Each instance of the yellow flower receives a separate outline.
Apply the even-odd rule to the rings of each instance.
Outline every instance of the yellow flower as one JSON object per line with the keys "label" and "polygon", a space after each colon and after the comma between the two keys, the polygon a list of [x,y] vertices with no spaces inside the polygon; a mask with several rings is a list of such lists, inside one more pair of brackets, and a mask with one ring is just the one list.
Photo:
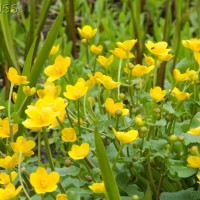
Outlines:
{"label": "yellow flower", "polygon": [[15,187],[12,183],[10,183],[4,188],[0,188],[0,200],[11,200],[13,199],[18,195],[22,188],[22,186],[19,186],[16,190]]}
{"label": "yellow flower", "polygon": [[[18,174],[14,171],[12,171],[9,176],[7,173],[3,172],[0,173],[0,184],[5,185],[9,184],[10,183],[14,182],[14,181],[16,178]],[[10,179],[11,177],[11,181]]]}
{"label": "yellow flower", "polygon": [[117,82],[113,81],[111,77],[109,76],[105,76],[104,74],[103,78],[102,83],[106,89],[113,90],[111,89],[117,88],[120,84],[120,82]]}
{"label": "yellow flower", "polygon": [[24,86],[23,88],[23,92],[24,92],[26,96],[32,96],[34,93],[35,95],[36,89],[35,87],[30,88],[29,86]]}
{"label": "yellow flower", "polygon": [[38,96],[41,98],[43,98],[48,95],[48,96],[52,96],[53,98],[57,98],[60,94],[61,90],[61,86],[60,85],[56,86],[55,87],[54,83],[50,82],[46,82],[44,85],[44,89],[41,89],[37,91]]}
{"label": "yellow flower", "polygon": [[12,98],[14,102],[15,103],[16,103],[17,97],[17,93],[15,92],[12,93]]}
{"label": "yellow flower", "polygon": [[71,151],[68,152],[69,156],[74,160],[77,160],[85,158],[89,153],[89,149],[90,147],[88,143],[84,143],[79,146],[77,145],[73,145]]}
{"label": "yellow flower", "polygon": [[200,39],[194,38],[193,39],[187,40],[182,40],[182,42],[183,46],[190,49],[195,52],[200,51]]}
{"label": "yellow flower", "polygon": [[155,64],[155,60],[150,56],[146,56],[144,53],[145,59],[145,61],[147,66],[151,66]]}
{"label": "yellow flower", "polygon": [[0,106],[0,110],[2,110],[6,108],[4,106]]}
{"label": "yellow flower", "polygon": [[120,48],[115,48],[114,50],[110,50],[112,53],[113,54],[117,57],[122,58],[120,59],[134,58],[135,57],[131,52],[127,52]]}
{"label": "yellow flower", "polygon": [[75,130],[72,128],[64,128],[62,131],[62,140],[66,142],[73,142],[77,140],[75,139],[77,139]]}
{"label": "yellow flower", "polygon": [[159,59],[163,61],[167,61],[171,59],[173,56],[172,54],[168,54],[171,49],[167,49],[168,44],[167,42],[163,42],[162,40],[162,42],[154,43],[150,41],[149,41],[145,44],[147,48],[152,54],[153,54],[157,56],[158,56]]}
{"label": "yellow flower", "polygon": [[122,117],[123,116],[128,114],[129,112],[129,110],[127,109],[123,109],[123,104],[122,102],[114,103],[114,100],[111,98],[107,98],[105,104],[106,109],[111,115],[115,117],[117,114],[121,112]]}
{"label": "yellow flower", "polygon": [[35,153],[31,150],[36,146],[36,143],[34,141],[30,140],[27,141],[23,136],[19,136],[19,138],[18,136],[16,142],[11,142],[10,144],[12,149],[15,153],[19,153],[21,152],[24,157],[28,157],[34,154]]}
{"label": "yellow flower", "polygon": [[183,101],[188,98],[191,94],[190,94],[186,92],[180,92],[178,88],[175,87],[172,91],[172,92],[177,99],[179,101]]}
{"label": "yellow flower", "polygon": [[193,128],[192,128],[187,132],[193,135],[200,136],[200,125],[199,127]]}
{"label": "yellow flower", "polygon": [[[0,161],[0,167],[7,169],[11,169],[17,165],[18,163],[18,153],[16,153],[11,156],[6,156],[5,158],[1,158]],[[22,157],[22,159],[21,162],[23,159]]]}
{"label": "yellow flower", "polygon": [[181,82],[187,80],[188,76],[187,73],[183,73],[182,75],[179,69],[174,69],[173,71],[173,75],[176,81]]}
{"label": "yellow flower", "polygon": [[118,140],[124,144],[130,143],[136,140],[137,138],[138,140],[138,131],[136,130],[131,130],[127,132],[117,131],[113,128],[112,129],[113,131]]}
{"label": "yellow flower", "polygon": [[195,72],[197,71],[187,69],[186,72],[187,76],[187,80],[190,81],[194,81],[198,80],[198,72]]}
{"label": "yellow flower", "polygon": [[97,55],[101,53],[103,49],[103,46],[101,45],[95,46],[97,45],[91,45],[90,49],[93,54]]}
{"label": "yellow flower", "polygon": [[97,30],[96,28],[94,29],[92,29],[92,27],[88,25],[86,25],[81,28],[83,29],[78,28],[78,31],[82,38],[86,39],[90,39],[96,34]]}
{"label": "yellow flower", "polygon": [[197,62],[200,68],[200,52],[194,52],[194,57]]}
{"label": "yellow flower", "polygon": [[149,73],[150,72],[154,69],[154,66],[147,67],[143,65],[138,64],[134,66],[131,72],[132,76],[138,77]]}
{"label": "yellow flower", "polygon": [[150,89],[150,96],[151,96],[153,100],[158,101],[162,101],[164,98],[166,94],[166,91],[161,89],[159,86],[157,86],[155,87]]}
{"label": "yellow flower", "polygon": [[48,77],[47,81],[50,82],[52,82],[66,74],[68,69],[71,62],[70,56],[65,58],[60,55],[58,55],[55,60],[55,63],[52,65],[50,65],[46,68],[45,68],[44,72]]}
{"label": "yellow flower", "polygon": [[198,181],[196,182],[200,184],[200,174],[197,174]]}
{"label": "yellow flower", "polygon": [[66,88],[66,92],[63,93],[63,95],[67,98],[72,100],[76,100],[80,98],[86,94],[88,90],[88,88],[85,83],[85,80],[84,82],[80,81],[76,81],[78,82],[73,86],[74,85],[67,85]]}
{"label": "yellow flower", "polygon": [[11,67],[10,67],[8,72],[7,73],[7,77],[12,84],[17,85],[25,84],[30,83],[26,80],[27,78],[26,76],[22,76],[18,75],[18,73],[15,68]]}
{"label": "yellow flower", "polygon": [[93,192],[99,194],[106,193],[106,191],[105,186],[103,182],[99,183],[94,183],[88,187],[93,191]]}
{"label": "yellow flower", "polygon": [[[10,127],[8,118],[1,119],[0,117],[0,137],[3,138],[9,138],[10,136]],[[18,124],[14,124],[12,130],[13,135],[15,135],[18,130]]]}
{"label": "yellow flower", "polygon": [[68,200],[68,198],[66,194],[57,194],[56,196],[56,200]]}
{"label": "yellow flower", "polygon": [[56,190],[57,188],[57,184],[59,181],[60,177],[58,173],[54,171],[48,174],[45,168],[39,167],[38,167],[36,171],[36,172],[30,174],[30,182],[31,184],[34,188],[36,193],[39,194],[44,194],[48,192],[52,192]]}
{"label": "yellow flower", "polygon": [[103,67],[107,69],[109,65],[113,62],[113,55],[111,55],[111,56],[107,58],[103,56],[99,55],[101,56],[98,56],[97,60]]}
{"label": "yellow flower", "polygon": [[28,106],[28,109],[25,110],[25,113],[28,115],[29,119],[27,119],[21,123],[26,127],[26,128],[35,130],[39,130],[43,127],[45,127],[51,124],[52,121],[56,118],[57,114],[56,112],[53,112],[51,107],[44,107]]}
{"label": "yellow flower", "polygon": [[101,84],[103,79],[103,75],[104,76],[101,72],[96,72],[94,76],[90,74],[88,74],[89,77],[92,82],[97,84]]}
{"label": "yellow flower", "polygon": [[54,45],[51,50],[49,54],[50,56],[54,55],[58,52],[59,48],[59,44],[56,46]]}
{"label": "yellow flower", "polygon": [[145,124],[145,120],[144,122],[141,115],[137,115],[134,120],[137,125],[141,126]]}
{"label": "yellow flower", "polygon": [[198,156],[189,156],[187,160],[188,164],[189,167],[194,168],[200,168],[200,157]]}
{"label": "yellow flower", "polygon": [[137,39],[135,40],[127,40],[123,42],[118,42],[116,43],[118,47],[125,51],[126,52],[130,52],[132,48],[133,48],[137,41]]}

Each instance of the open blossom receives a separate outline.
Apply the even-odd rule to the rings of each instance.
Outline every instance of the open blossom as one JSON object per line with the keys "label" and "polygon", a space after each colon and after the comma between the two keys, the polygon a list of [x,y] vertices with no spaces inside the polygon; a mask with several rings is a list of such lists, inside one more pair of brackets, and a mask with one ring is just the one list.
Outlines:
{"label": "open blossom", "polygon": [[[1,119],[0,117],[0,138],[6,138],[10,137],[10,127],[8,118]],[[18,130],[18,124],[14,124],[12,128],[12,132],[14,136]]]}
{"label": "open blossom", "polygon": [[90,147],[88,143],[83,143],[79,146],[80,145],[76,145],[74,144],[71,149],[68,153],[70,157],[74,160],[77,160],[85,158],[87,155],[88,157]]}
{"label": "open blossom", "polygon": [[188,77],[187,73],[181,73],[179,69],[174,69],[173,74],[174,77],[176,81],[180,82],[185,81],[186,81]]}
{"label": "open blossom", "polygon": [[75,130],[72,128],[64,128],[62,131],[62,140],[66,142],[73,142],[77,140],[75,139],[77,139]]}
{"label": "open blossom", "polygon": [[11,67],[10,67],[7,73],[7,77],[11,83],[15,85],[28,84],[29,82],[27,81],[27,77],[25,76],[20,76],[15,68]]}
{"label": "open blossom", "polygon": [[116,43],[118,47],[125,51],[126,52],[130,52],[131,50],[135,45],[137,41],[138,40],[131,39],[133,40],[127,40],[123,42],[118,42]]}
{"label": "open blossom", "polygon": [[111,55],[111,56],[107,58],[101,55],[99,55],[97,59],[97,60],[103,67],[107,69],[109,65],[113,62],[113,55]]}
{"label": "open blossom", "polygon": [[150,56],[146,56],[144,53],[145,61],[146,65],[149,66],[155,65],[155,60]]}
{"label": "open blossom", "polygon": [[120,82],[116,82],[112,80],[112,77],[104,75],[103,74],[102,80],[101,80],[103,85],[104,85],[105,88],[111,90],[118,87],[120,84]]}
{"label": "open blossom", "polygon": [[[18,153],[16,153],[11,156],[7,156],[4,158],[0,158],[0,167],[7,169],[11,169],[15,167],[18,163]],[[22,157],[22,159],[21,162],[23,159]]]}
{"label": "open blossom", "polygon": [[30,174],[30,182],[31,184],[34,188],[36,193],[39,194],[44,194],[48,192],[52,192],[56,190],[57,188],[57,184],[60,178],[59,174],[56,172],[55,171],[51,172],[48,174],[45,168],[39,167],[38,167],[36,171]]}
{"label": "open blossom", "polygon": [[136,57],[130,52],[127,52],[120,48],[115,48],[114,50],[110,50],[114,56],[115,55],[117,57],[121,58],[119,59],[125,59],[132,58]]}
{"label": "open blossom", "polygon": [[196,52],[200,51],[200,39],[194,38],[193,38],[189,40],[182,40],[182,42],[183,46],[190,49],[195,52]]}
{"label": "open blossom", "polygon": [[189,156],[187,160],[188,164],[189,167],[194,168],[200,168],[200,156]]}
{"label": "open blossom", "polygon": [[16,190],[15,186],[11,183],[10,183],[4,188],[0,188],[0,200],[11,200],[13,199],[18,195],[22,188],[22,186],[19,186]]}
{"label": "open blossom", "polygon": [[135,65],[131,71],[131,75],[137,77],[139,77],[149,73],[150,72],[154,69],[154,66],[151,66],[147,67],[143,65],[138,64],[136,65]]}
{"label": "open blossom", "polygon": [[95,193],[100,194],[107,192],[106,191],[105,187],[104,182],[100,182],[102,183],[94,183],[88,187]]}
{"label": "open blossom", "polygon": [[159,86],[157,86],[155,87],[150,89],[150,96],[151,96],[153,100],[158,101],[162,101],[164,98],[166,94],[166,91],[161,89]]}
{"label": "open blossom", "polygon": [[93,54],[97,55],[101,53],[103,49],[103,46],[101,45],[95,46],[97,45],[92,44],[94,45],[91,45],[90,49]]}
{"label": "open blossom", "polygon": [[162,42],[164,41],[160,42],[154,43],[150,41],[149,41],[145,44],[147,48],[147,49],[153,54],[157,56],[158,56],[159,59],[163,61],[167,61],[171,59],[174,56],[171,54],[169,54],[169,51],[172,50],[167,48],[168,44],[167,42]]}
{"label": "open blossom", "polygon": [[178,88],[175,87],[172,91],[172,92],[177,99],[179,101],[183,101],[189,97],[191,95],[189,93],[185,92],[180,92]]}
{"label": "open blossom", "polygon": [[24,86],[23,88],[23,92],[24,92],[26,96],[32,96],[34,93],[35,95],[36,89],[35,87],[30,88],[29,86]]}
{"label": "open blossom", "polygon": [[68,200],[68,198],[66,194],[57,194],[56,196],[56,200]]}
{"label": "open blossom", "polygon": [[96,34],[97,30],[96,28],[94,29],[92,29],[92,27],[88,25],[86,25],[81,28],[83,29],[79,28],[78,27],[78,31],[82,38],[86,39],[90,39]]}
{"label": "open blossom", "polygon": [[117,111],[118,113],[120,112],[122,116],[125,115],[126,115],[130,112],[129,111],[128,109],[124,109],[123,107],[123,103],[122,102],[114,103],[114,100],[111,98],[107,98],[105,104],[106,109],[111,115],[115,117],[117,115]]}
{"label": "open blossom", "polygon": [[10,175],[4,172],[1,172],[0,175],[0,184],[5,185],[9,184],[10,183],[14,182],[15,178],[16,180],[17,174],[15,171],[11,171],[13,172],[10,172]]}
{"label": "open blossom", "polygon": [[48,77],[47,81],[51,82],[54,81],[59,78],[66,74],[68,69],[71,62],[70,56],[65,58],[60,55],[58,55],[55,60],[55,63],[53,65],[49,65],[49,66],[45,68],[44,72]]}
{"label": "open blossom", "polygon": [[19,153],[21,152],[24,157],[27,157],[32,155],[35,153],[31,150],[36,146],[36,143],[34,141],[30,140],[26,140],[23,136],[19,136],[19,138],[18,136],[16,142],[11,142],[10,144],[12,149],[15,153]]}
{"label": "open blossom", "polygon": [[88,86],[86,86],[85,80],[84,82],[82,81],[77,81],[77,82],[74,86],[72,85],[67,85],[66,88],[66,92],[63,93],[63,95],[67,98],[72,100],[76,100],[80,98],[86,94],[88,90]]}
{"label": "open blossom", "polygon": [[193,135],[200,136],[200,125],[199,127],[193,128],[192,128],[187,132]]}
{"label": "open blossom", "polygon": [[112,129],[113,131],[118,140],[124,144],[130,143],[136,140],[137,138],[138,140],[138,131],[136,130],[131,130],[126,132],[118,131],[116,131],[113,127]]}

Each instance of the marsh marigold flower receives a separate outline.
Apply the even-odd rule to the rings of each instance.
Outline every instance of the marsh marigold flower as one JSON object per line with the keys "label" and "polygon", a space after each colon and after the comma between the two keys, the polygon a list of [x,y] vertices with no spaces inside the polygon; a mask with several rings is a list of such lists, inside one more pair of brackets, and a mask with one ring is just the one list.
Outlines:
{"label": "marsh marigold flower", "polygon": [[137,117],[136,115],[134,120],[137,125],[141,126],[145,124],[145,122],[142,117],[141,115],[137,115]]}
{"label": "marsh marigold flower", "polygon": [[102,52],[103,48],[103,46],[101,45],[95,46],[97,45],[92,44],[94,45],[91,45],[90,49],[93,54],[98,55]]}
{"label": "marsh marigold flower", "polygon": [[38,167],[36,171],[36,172],[30,174],[30,182],[31,184],[34,188],[36,193],[39,194],[44,194],[48,192],[52,192],[56,190],[57,188],[57,184],[59,181],[60,177],[58,173],[54,171],[48,174],[45,168],[39,167]]}
{"label": "marsh marigold flower", "polygon": [[151,96],[153,100],[158,101],[162,101],[164,98],[166,94],[166,91],[161,89],[159,86],[157,86],[155,87],[150,89],[150,96]]}
{"label": "marsh marigold flower", "polygon": [[88,90],[88,88],[85,83],[85,80],[84,82],[82,81],[78,81],[74,86],[72,85],[67,85],[66,88],[66,92],[63,93],[63,95],[67,98],[72,100],[76,100],[80,98],[86,94]]}
{"label": "marsh marigold flower", "polygon": [[[0,167],[7,169],[11,169],[15,167],[18,163],[18,153],[16,153],[11,156],[6,156],[5,158],[1,158],[0,161]],[[21,162],[23,159],[22,157],[22,159]]]}
{"label": "marsh marigold flower", "polygon": [[101,55],[99,55],[97,59],[97,60],[103,67],[107,69],[109,65],[113,62],[113,55],[111,55],[111,56],[107,58]]}
{"label": "marsh marigold flower", "polygon": [[32,96],[34,93],[35,95],[36,89],[35,87],[30,88],[29,86],[24,86],[23,88],[23,92],[24,92],[26,96]]}
{"label": "marsh marigold flower", "polygon": [[175,87],[172,91],[172,92],[178,101],[184,101],[186,99],[190,96],[190,94],[186,92],[180,92],[180,90],[179,89]]}
{"label": "marsh marigold flower", "polygon": [[193,135],[200,136],[200,125],[199,127],[193,128],[192,128],[187,132]]}
{"label": "marsh marigold flower", "polygon": [[112,54],[121,59],[127,59],[130,58],[128,59],[133,58],[135,57],[131,52],[127,52],[120,48],[115,48],[114,50],[110,50]]}
{"label": "marsh marigold flower", "polygon": [[10,172],[10,175],[6,174],[8,173],[2,172],[0,174],[0,184],[5,185],[9,184],[10,183],[14,182],[14,181],[16,178],[18,174],[14,171]]}
{"label": "marsh marigold flower", "polygon": [[4,188],[0,188],[0,200],[11,200],[13,199],[18,195],[22,188],[22,186],[20,186],[16,189],[14,185],[11,183],[10,183]]}
{"label": "marsh marigold flower", "polygon": [[179,69],[174,69],[173,71],[173,75],[176,81],[181,82],[187,80],[188,76],[187,73],[182,73],[182,75]]}
{"label": "marsh marigold flower", "polygon": [[137,138],[138,140],[138,131],[136,130],[131,130],[126,132],[118,131],[116,131],[113,127],[112,129],[113,131],[118,140],[124,144],[130,143],[136,140]]}
{"label": "marsh marigold flower", "polygon": [[39,98],[44,98],[46,96],[52,96],[53,98],[57,98],[60,94],[61,90],[61,86],[60,85],[56,86],[55,85],[53,82],[45,82],[44,87],[44,89],[41,89],[37,91],[37,96],[38,94]]}
{"label": "marsh marigold flower", "polygon": [[94,29],[92,29],[92,27],[88,25],[86,25],[81,28],[83,29],[79,28],[78,27],[78,31],[82,38],[86,39],[90,39],[96,34],[97,30],[96,28]]}
{"label": "marsh marigold flower", "polygon": [[139,77],[143,75],[147,74],[153,70],[154,68],[154,66],[147,67],[143,65],[138,64],[136,65],[135,65],[131,71],[131,75],[137,77]]}
{"label": "marsh marigold flower", "polygon": [[168,44],[167,42],[162,42],[164,41],[160,42],[154,43],[150,41],[149,41],[145,44],[147,48],[147,49],[153,54],[157,56],[158,56],[159,59],[163,61],[167,61],[171,59],[174,56],[171,54],[169,54],[169,51],[172,50],[167,48]]}
{"label": "marsh marigold flower", "polygon": [[94,183],[88,187],[95,193],[100,194],[107,192],[106,191],[105,187],[104,182],[100,182],[102,183]]}
{"label": "marsh marigold flower", "polygon": [[17,97],[17,93],[15,92],[12,93],[12,98],[14,102],[15,103],[16,103]]}
{"label": "marsh marigold flower", "polygon": [[146,56],[144,53],[145,61],[145,62],[147,66],[151,66],[155,64],[155,60],[150,56]]}
{"label": "marsh marigold flower", "polygon": [[120,48],[126,52],[130,52],[131,50],[135,45],[137,41],[137,38],[136,40],[132,39],[133,40],[127,40],[123,42],[118,42],[116,43],[119,48]]}
{"label": "marsh marigold flower", "polygon": [[187,40],[182,40],[182,42],[183,46],[190,49],[195,52],[196,52],[200,51],[200,39],[194,38],[193,39]]}
{"label": "marsh marigold flower", "polygon": [[[0,137],[3,138],[9,138],[10,136],[10,127],[8,118],[1,119],[0,117]],[[18,124],[14,124],[12,128],[12,132],[14,136],[18,130]]]}
{"label": "marsh marigold flower", "polygon": [[52,82],[66,74],[68,70],[69,66],[71,62],[70,56],[65,58],[60,55],[58,55],[55,60],[55,63],[53,65],[49,65],[49,66],[45,68],[44,72],[48,77],[47,81],[50,82]]}
{"label": "marsh marigold flower", "polygon": [[198,156],[189,156],[187,160],[188,164],[189,167],[194,168],[200,168],[200,157]]}
{"label": "marsh marigold flower", "polygon": [[74,144],[71,149],[68,153],[70,157],[74,160],[84,159],[87,155],[88,157],[90,147],[88,143],[84,143],[79,146]]}
{"label": "marsh marigold flower", "polygon": [[75,139],[77,139],[75,130],[72,128],[64,128],[62,131],[62,140],[66,142],[73,142],[77,140]]}
{"label": "marsh marigold flower", "polygon": [[11,83],[15,85],[28,84],[29,82],[28,83],[27,78],[26,76],[22,76],[18,75],[18,73],[16,69],[12,67],[10,67],[7,73],[7,77]]}
{"label": "marsh marigold flower", "polygon": [[56,196],[56,200],[68,200],[68,198],[66,194],[57,194]]}
{"label": "marsh marigold flower", "polygon": [[187,69],[186,72],[187,76],[187,80],[190,81],[194,81],[198,80],[198,72],[195,72],[197,71]]}
{"label": "marsh marigold flower", "polygon": [[104,75],[102,78],[102,83],[106,89],[113,90],[111,89],[117,88],[120,84],[120,82],[116,82],[112,80],[112,77]]}
{"label": "marsh marigold flower", "polygon": [[57,46],[54,45],[51,50],[49,54],[50,56],[54,55],[58,52],[60,45],[59,47],[59,43]]}
{"label": "marsh marigold flower", "polygon": [[197,174],[198,181],[196,182],[200,184],[200,174]]}
{"label": "marsh marigold flower", "polygon": [[34,141],[30,140],[26,140],[23,136],[19,136],[19,138],[18,136],[16,142],[11,142],[10,145],[12,149],[15,153],[19,153],[21,152],[24,157],[28,157],[34,154],[35,153],[31,150],[36,146],[36,143]]}
{"label": "marsh marigold flower", "polygon": [[117,113],[115,112],[120,111],[122,115],[122,116],[126,115],[130,112],[129,111],[128,109],[124,109],[123,107],[123,103],[122,102],[114,103],[114,100],[111,98],[107,98],[105,104],[106,109],[111,115],[115,117]]}
{"label": "marsh marigold flower", "polygon": [[0,110],[2,110],[6,108],[4,106],[0,106]]}

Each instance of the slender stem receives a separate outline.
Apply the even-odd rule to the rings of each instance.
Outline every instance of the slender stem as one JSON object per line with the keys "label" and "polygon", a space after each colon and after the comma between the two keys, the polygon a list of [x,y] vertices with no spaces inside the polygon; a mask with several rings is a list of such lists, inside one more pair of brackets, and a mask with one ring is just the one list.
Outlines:
{"label": "slender stem", "polygon": [[125,144],[121,145],[119,151],[118,149],[118,153],[114,160],[112,167],[112,170],[114,170],[119,156],[121,153],[124,146],[124,145]]}
{"label": "slender stem", "polygon": [[94,66],[93,73],[97,72],[96,71],[96,64],[97,56],[95,56]]}
{"label": "slender stem", "polygon": [[29,196],[27,191],[26,190],[25,186],[24,186],[21,174],[21,165],[22,153],[20,150],[19,154],[18,163],[18,170],[19,180],[25,194],[28,199],[31,200],[30,196]]}
{"label": "slender stem", "polygon": [[38,134],[38,166],[42,165],[41,164],[41,131],[39,131]]}
{"label": "slender stem", "polygon": [[71,118],[69,114],[69,110],[67,108],[66,110],[67,116],[69,120],[71,126],[73,129],[73,122],[72,124]]}
{"label": "slender stem", "polygon": [[21,104],[20,107],[17,112],[18,115],[24,105],[27,99],[27,95]]}
{"label": "slender stem", "polygon": [[8,115],[10,130],[10,141],[13,142],[13,124],[11,118],[11,99],[14,85],[15,84],[11,83],[9,95],[8,106]]}
{"label": "slender stem", "polygon": [[[51,151],[49,143],[47,134],[46,129],[47,128],[43,128],[43,136],[46,150],[47,156],[49,163],[49,165],[52,171],[55,171],[55,168],[53,162]],[[61,192],[64,193],[65,193],[65,191],[61,184],[62,183],[58,183],[58,186]]]}
{"label": "slender stem", "polygon": [[78,109],[78,126],[79,134],[81,134],[80,120],[80,101],[78,100],[77,99],[77,103],[78,107],[77,105]]}
{"label": "slender stem", "polygon": [[85,45],[86,49],[86,53],[87,63],[89,66],[89,51],[88,44],[88,40],[87,40]]}
{"label": "slender stem", "polygon": [[[119,62],[118,73],[118,77],[117,81],[120,82],[121,69],[122,65],[122,60],[121,58]],[[118,87],[118,98],[119,100],[120,88],[120,84]]]}
{"label": "slender stem", "polygon": [[92,178],[95,183],[96,181],[94,180],[96,180],[93,174],[92,173],[90,168],[85,160],[83,158],[82,162],[83,164],[86,168]]}
{"label": "slender stem", "polygon": [[101,87],[100,86],[102,85],[98,84],[98,99],[99,109],[102,114],[103,114],[103,111],[101,105]]}

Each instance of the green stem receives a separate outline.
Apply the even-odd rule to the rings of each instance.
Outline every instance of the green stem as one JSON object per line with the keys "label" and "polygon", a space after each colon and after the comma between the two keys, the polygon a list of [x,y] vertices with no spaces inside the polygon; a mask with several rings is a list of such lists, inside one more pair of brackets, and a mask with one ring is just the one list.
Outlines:
{"label": "green stem", "polygon": [[13,123],[11,119],[11,99],[14,85],[15,84],[11,83],[9,95],[8,106],[8,115],[10,130],[10,141],[13,142]]}
{"label": "green stem", "polygon": [[27,95],[21,104],[20,107],[17,112],[18,115],[24,105],[27,99]]}
{"label": "green stem", "polygon": [[86,168],[92,178],[95,183],[96,181],[96,180],[93,174],[92,173],[90,168],[85,160],[83,158],[82,163]]}
{"label": "green stem", "polygon": [[85,45],[86,49],[86,53],[87,63],[89,66],[89,51],[88,44],[88,40],[87,40]]}
{"label": "green stem", "polygon": [[21,174],[21,165],[22,153],[20,150],[19,154],[18,163],[18,170],[19,180],[25,194],[28,199],[31,200],[30,196],[29,196],[27,191],[26,190],[25,186],[24,186]]}
{"label": "green stem", "polygon": [[112,170],[114,170],[119,156],[121,153],[124,146],[124,145],[125,144],[121,145],[119,151],[118,149],[118,153],[114,160],[112,167]]}
{"label": "green stem", "polygon": [[42,165],[41,164],[41,131],[39,131],[38,134],[38,166]]}
{"label": "green stem", "polygon": [[81,134],[80,120],[80,102],[81,101],[77,100],[78,114],[78,126],[79,134]]}
{"label": "green stem", "polygon": [[102,85],[98,84],[98,99],[99,109],[102,114],[103,114],[103,111],[101,105],[101,86]]}
{"label": "green stem", "polygon": [[[46,150],[47,156],[49,163],[49,165],[52,171],[55,171],[55,168],[53,162],[51,151],[49,143],[47,134],[46,130],[47,129],[43,127],[43,136]],[[62,183],[59,183],[57,184],[61,192],[61,193],[65,193],[65,191],[61,184]]]}
{"label": "green stem", "polygon": [[69,111],[70,110],[66,109],[67,116],[70,124],[72,128],[74,127],[72,122],[71,119],[70,114],[69,116]]}
{"label": "green stem", "polygon": [[[120,82],[120,78],[122,65],[122,60],[121,58],[119,62],[118,73],[118,77],[117,81]],[[120,84],[118,87],[118,98],[119,100],[120,88]]]}

